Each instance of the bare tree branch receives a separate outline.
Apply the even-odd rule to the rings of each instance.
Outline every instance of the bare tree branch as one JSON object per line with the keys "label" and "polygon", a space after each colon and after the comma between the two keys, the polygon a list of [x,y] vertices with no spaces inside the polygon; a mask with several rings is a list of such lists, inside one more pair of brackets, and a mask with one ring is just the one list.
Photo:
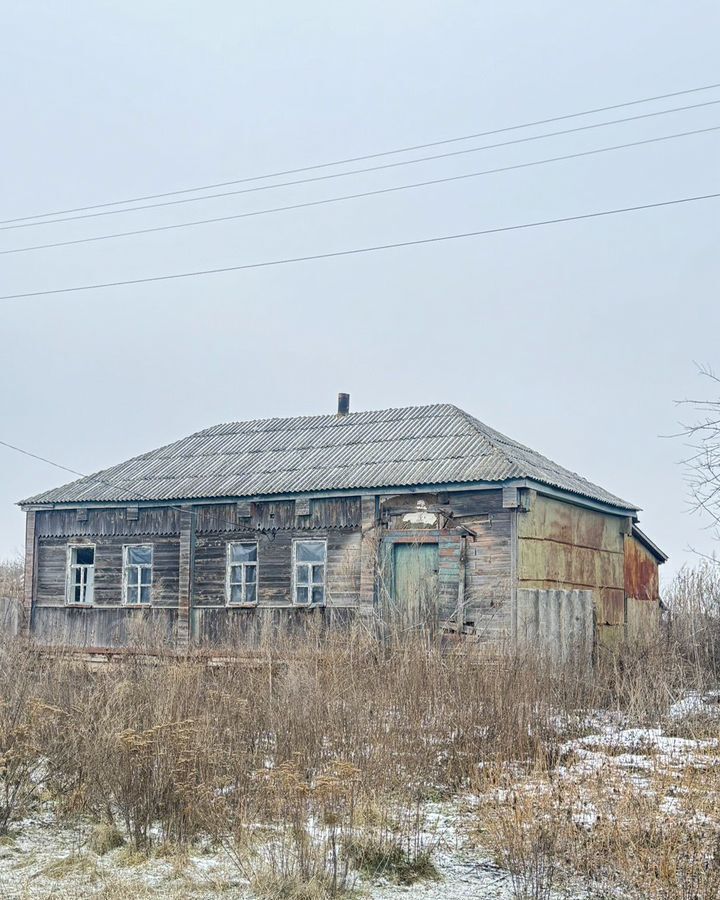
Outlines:
{"label": "bare tree branch", "polygon": [[691,399],[679,401],[679,405],[686,406],[692,409],[695,415],[695,421],[682,424],[682,430],[677,436],[688,438],[691,442],[686,445],[690,452],[688,456],[681,461],[686,473],[686,482],[690,491],[693,509],[702,513],[709,519],[718,539],[720,539],[720,379],[708,365],[698,365],[699,374],[710,381],[712,391],[717,391],[717,398]]}

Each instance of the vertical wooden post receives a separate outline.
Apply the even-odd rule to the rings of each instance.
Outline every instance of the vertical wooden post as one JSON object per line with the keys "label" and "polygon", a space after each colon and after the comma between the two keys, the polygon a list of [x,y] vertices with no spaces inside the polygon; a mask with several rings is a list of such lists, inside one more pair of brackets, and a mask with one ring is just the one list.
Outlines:
{"label": "vertical wooden post", "polygon": [[361,496],[361,537],[360,560],[360,588],[359,603],[362,608],[369,611],[374,608],[376,581],[377,557],[376,500],[375,496]]}
{"label": "vertical wooden post", "polygon": [[26,634],[30,634],[33,601],[36,583],[37,563],[37,557],[36,510],[27,510],[26,515],[26,529],[23,597],[23,612],[24,618],[23,629]]}
{"label": "vertical wooden post", "polygon": [[178,615],[177,624],[177,650],[186,651],[190,648],[191,632],[191,614],[195,548],[195,514],[192,506],[184,505],[181,510],[180,517],[179,585]]}
{"label": "vertical wooden post", "polygon": [[461,548],[459,565],[458,589],[456,619],[456,632],[460,635],[464,633],[465,615],[465,589],[468,547],[467,549],[468,538],[464,533],[461,538]]}
{"label": "vertical wooden post", "polygon": [[518,524],[518,510],[513,507],[510,511],[510,599],[510,638],[512,642],[516,643],[518,639],[518,558],[520,547],[519,547]]}

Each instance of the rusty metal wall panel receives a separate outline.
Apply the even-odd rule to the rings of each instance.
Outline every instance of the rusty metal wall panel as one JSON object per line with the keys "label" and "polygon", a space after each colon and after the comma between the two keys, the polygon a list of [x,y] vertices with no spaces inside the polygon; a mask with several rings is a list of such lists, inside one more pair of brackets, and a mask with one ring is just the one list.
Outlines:
{"label": "rusty metal wall panel", "polygon": [[600,652],[616,652],[626,640],[626,628],[624,624],[618,624],[616,625],[597,625],[595,633],[597,646]]}
{"label": "rusty metal wall panel", "polygon": [[622,591],[624,586],[623,563],[623,553],[614,553],[538,539],[526,539],[519,540],[518,565],[518,576],[520,581],[537,581],[556,582],[558,586],[570,586],[580,588],[614,588]]}
{"label": "rusty metal wall panel", "polygon": [[626,620],[626,611],[624,590],[619,590],[602,589],[596,592],[596,620],[599,625],[624,625]]}
{"label": "rusty metal wall panel", "polygon": [[628,535],[625,539],[624,587],[626,596],[639,600],[654,601],[659,600],[659,582],[658,563],[656,559],[635,537]]}
{"label": "rusty metal wall panel", "polygon": [[554,499],[538,496],[530,511],[518,514],[518,580],[520,588],[533,587],[547,589],[556,588],[593,590],[596,623],[599,628],[609,626],[625,628],[625,580],[623,520],[619,517],[580,508]]}
{"label": "rusty metal wall panel", "polygon": [[622,518],[579,507],[559,500],[538,495],[530,510],[518,515],[518,537],[523,538],[532,538],[555,541],[559,543],[618,553],[623,553],[623,534],[621,530]]}
{"label": "rusty metal wall panel", "polygon": [[658,636],[660,624],[660,607],[658,601],[640,600],[628,596],[627,603],[627,639],[634,641],[651,639]]}

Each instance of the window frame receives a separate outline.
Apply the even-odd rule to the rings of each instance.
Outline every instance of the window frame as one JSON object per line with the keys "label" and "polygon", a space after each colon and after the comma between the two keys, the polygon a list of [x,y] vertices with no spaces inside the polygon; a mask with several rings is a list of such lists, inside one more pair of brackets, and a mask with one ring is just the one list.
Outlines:
{"label": "window frame", "polygon": [[[153,543],[142,542],[140,543],[124,544],[122,548],[122,605],[128,607],[147,608],[153,606],[154,578],[154,563],[155,559]],[[128,552],[134,549],[149,549],[151,553],[151,561],[149,565],[128,564]],[[135,592],[136,599],[131,601],[129,595],[130,586],[128,582],[128,572],[130,568],[138,569],[138,584],[131,587]],[[140,600],[142,586],[148,586],[150,599],[146,602]],[[142,584],[142,569],[150,569],[150,579],[149,584]]]}
{"label": "window frame", "polygon": [[[292,553],[292,605],[301,608],[309,608],[325,606],[327,601],[327,559],[328,555],[327,538],[314,538],[297,538],[293,540]],[[299,544],[318,543],[323,545],[324,555],[322,563],[298,562],[297,557],[297,548]],[[298,585],[298,565],[310,565],[309,581]],[[323,578],[321,583],[313,583],[313,566],[323,566]],[[312,601],[312,587],[322,587],[323,593],[322,603]],[[298,587],[308,587],[308,602],[303,602],[298,601]]]}
{"label": "window frame", "polygon": [[[259,541],[245,540],[228,540],[226,547],[225,592],[226,607],[240,608],[245,607],[250,608],[258,605],[259,595]],[[232,547],[238,545],[253,546],[255,550],[255,560],[248,562],[233,562],[231,558]],[[246,569],[253,566],[255,570],[255,600],[246,600],[246,590],[248,582],[246,578]],[[242,573],[242,582],[231,582],[232,567],[241,567]],[[232,587],[240,583],[243,598],[239,601],[232,601]]]}
{"label": "window frame", "polygon": [[[86,543],[72,542],[67,544],[66,555],[66,574],[65,597],[65,605],[85,608],[94,606],[95,602],[94,593],[94,578],[97,552],[95,543]],[[73,573],[78,570],[84,570],[92,568],[91,600],[84,599],[79,601],[74,599],[75,585]],[[93,565],[73,563],[73,556],[77,550],[89,550],[93,550]],[[82,588],[82,595],[86,598],[88,585],[87,578]]]}

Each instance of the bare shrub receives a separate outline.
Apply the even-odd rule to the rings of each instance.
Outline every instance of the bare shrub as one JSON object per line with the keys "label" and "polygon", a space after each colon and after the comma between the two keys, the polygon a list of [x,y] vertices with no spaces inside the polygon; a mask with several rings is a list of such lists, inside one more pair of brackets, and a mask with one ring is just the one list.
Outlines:
{"label": "bare shrub", "polygon": [[677,574],[665,592],[665,600],[669,608],[670,619],[668,624],[669,642],[695,670],[701,683],[716,682],[720,674],[720,562],[701,560],[695,568],[685,566]]}
{"label": "bare shrub", "polygon": [[499,863],[509,872],[513,897],[517,900],[548,900],[551,896],[557,873],[557,829],[550,809],[545,809],[541,815],[536,804],[526,803],[520,798],[514,795],[512,805],[499,807],[495,811],[491,830]]}
{"label": "bare shrub", "polygon": [[[0,774],[10,784],[18,784],[9,818],[33,800],[39,778],[58,815],[84,814],[121,831],[133,855],[165,844],[185,849],[207,835],[227,849],[241,874],[269,896],[335,896],[352,886],[355,873],[401,881],[434,876],[433,845],[422,814],[428,803],[464,790],[512,790],[524,778],[551,784],[563,759],[563,741],[584,732],[588,716],[609,710],[637,723],[655,722],[686,689],[709,684],[711,678],[684,646],[664,643],[624,648],[600,659],[594,672],[572,659],[560,664],[527,648],[495,648],[492,654],[471,643],[448,649],[418,639],[381,644],[363,627],[324,636],[311,624],[296,635],[279,635],[242,655],[233,647],[176,658],[128,652],[103,668],[92,668],[67,654],[34,650],[17,643],[0,649],[0,746],[23,764]],[[497,819],[507,847],[506,866],[516,874],[518,896],[545,897],[560,867],[592,875],[602,868],[602,846],[619,861],[627,844],[621,831],[605,824],[590,837],[570,825],[553,838],[546,809],[517,808]],[[667,847],[654,832],[645,834],[652,809],[628,802],[624,822],[637,822],[636,847]],[[570,819],[571,798],[553,799],[553,810]]]}
{"label": "bare shrub", "polygon": [[39,787],[39,777],[43,761],[35,741],[37,721],[42,714],[42,705],[38,700],[38,695],[43,679],[43,672],[37,670],[35,656],[17,642],[7,641],[0,645],[0,835],[6,833],[11,822],[25,813],[37,794]]}
{"label": "bare shrub", "polygon": [[0,559],[0,599],[5,599],[17,602],[21,602],[23,594],[24,558],[19,554],[12,558]]}

